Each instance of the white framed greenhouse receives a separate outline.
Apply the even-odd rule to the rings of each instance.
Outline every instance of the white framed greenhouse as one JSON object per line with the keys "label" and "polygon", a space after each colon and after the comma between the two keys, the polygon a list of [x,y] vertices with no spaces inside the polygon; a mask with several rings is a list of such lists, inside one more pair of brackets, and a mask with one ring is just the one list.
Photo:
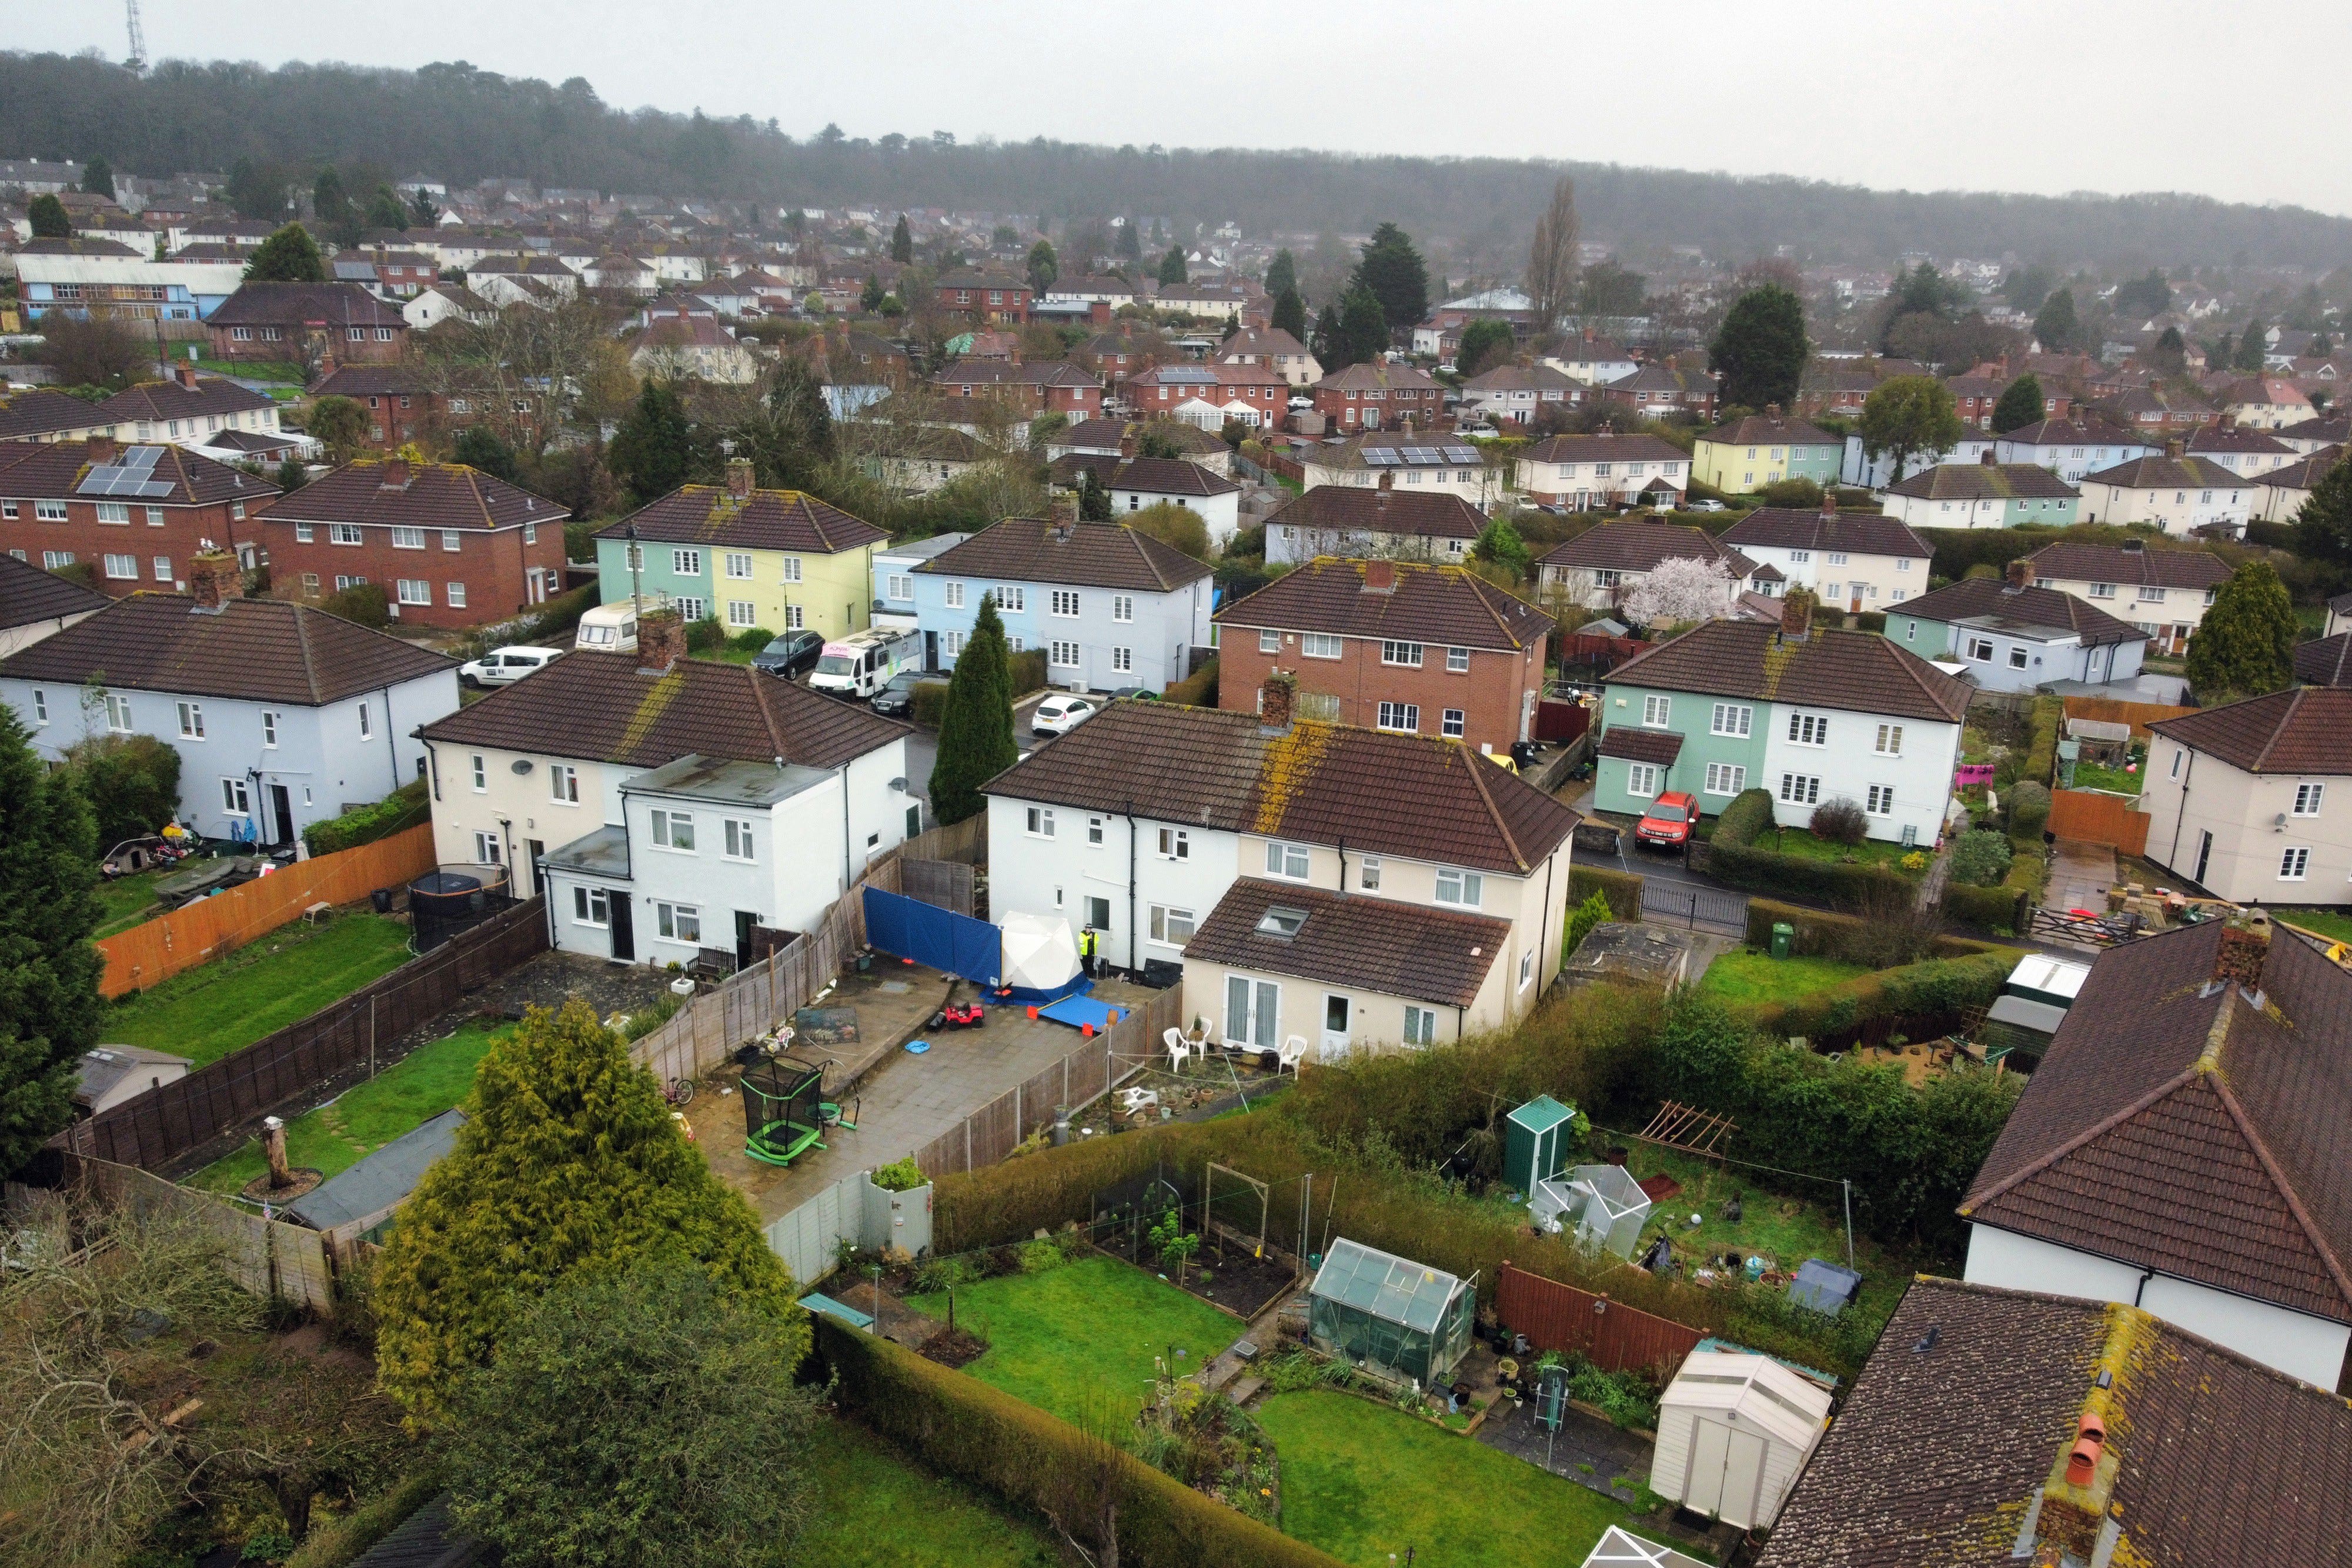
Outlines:
{"label": "white framed greenhouse", "polygon": [[1538,1182],[1528,1206],[1534,1224],[1549,1231],[1572,1231],[1579,1244],[1589,1250],[1602,1251],[1631,1260],[1653,1203],[1624,1166],[1607,1164],[1578,1166],[1563,1176]]}
{"label": "white framed greenhouse", "polygon": [[1341,1238],[1334,1240],[1310,1287],[1309,1340],[1319,1349],[1385,1381],[1426,1388],[1447,1381],[1473,1341],[1475,1296],[1470,1283],[1448,1273]]}

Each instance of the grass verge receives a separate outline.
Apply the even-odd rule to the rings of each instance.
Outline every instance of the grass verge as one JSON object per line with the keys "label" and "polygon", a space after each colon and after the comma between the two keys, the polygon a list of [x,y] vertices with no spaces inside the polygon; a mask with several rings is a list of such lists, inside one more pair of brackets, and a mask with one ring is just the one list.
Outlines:
{"label": "grass verge", "polygon": [[2272,912],[2278,919],[2338,940],[2352,941],[2352,912],[2342,909],[2304,908],[2281,908]]}
{"label": "grass verge", "polygon": [[[420,1048],[374,1078],[352,1088],[330,1103],[291,1119],[286,1131],[289,1164],[320,1170],[325,1177],[333,1177],[362,1157],[457,1103],[470,1088],[478,1062],[495,1039],[511,1030],[513,1025],[488,1026],[477,1022]],[[259,1140],[252,1140],[194,1175],[186,1185],[234,1194],[265,1172],[266,1162]]]}
{"label": "grass verge", "polygon": [[[1009,1395],[1071,1421],[1087,1415],[1091,1396],[1108,1395],[1118,1410],[1146,1395],[1156,1376],[1155,1358],[1168,1357],[1178,1374],[1199,1370],[1242,1334],[1244,1324],[1178,1289],[1118,1260],[1096,1256],[1038,1274],[1000,1276],[958,1288],[954,1293],[955,1323],[989,1341],[990,1350],[964,1370]],[[941,1293],[908,1298],[918,1311],[945,1320],[948,1298]]]}
{"label": "grass verge", "polygon": [[1268,1398],[1256,1414],[1281,1458],[1284,1531],[1351,1563],[1381,1568],[1412,1550],[1415,1563],[1429,1568],[1479,1568],[1497,1563],[1570,1568],[1581,1563],[1609,1524],[1629,1526],[1630,1508],[1481,1443],[1448,1434],[1417,1419],[1345,1394],[1308,1391]]}
{"label": "grass verge", "polygon": [[1788,1001],[1870,972],[1862,966],[1818,956],[1794,956],[1779,960],[1746,948],[1733,948],[1716,956],[1697,986],[1698,995],[1717,998],[1734,1009],[1748,1009],[1766,1003]]}
{"label": "grass verge", "polygon": [[103,1041],[141,1046],[185,1056],[199,1067],[239,1049],[342,998],[408,960],[409,929],[403,922],[366,913],[341,915],[320,927],[291,923],[221,958],[184,973],[114,1006],[101,1024]]}

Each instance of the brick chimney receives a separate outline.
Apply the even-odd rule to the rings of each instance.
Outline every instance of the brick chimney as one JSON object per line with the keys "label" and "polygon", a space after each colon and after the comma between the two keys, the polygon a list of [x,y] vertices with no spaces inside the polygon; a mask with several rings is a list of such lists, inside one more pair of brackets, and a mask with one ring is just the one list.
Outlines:
{"label": "brick chimney", "polygon": [[193,362],[178,361],[173,366],[174,376],[180,385],[191,391],[195,390],[198,381],[197,368]]}
{"label": "brick chimney", "polygon": [[1378,488],[1383,492],[1393,490],[1395,476],[1393,470],[1384,467],[1379,474]]}
{"label": "brick chimney", "polygon": [[1287,732],[1291,728],[1294,717],[1297,684],[1295,676],[1276,673],[1268,676],[1260,688],[1259,714],[1262,732],[1276,734]]}
{"label": "brick chimney", "polygon": [[1989,466],[1998,466],[1998,462],[1996,454],[1993,448],[1989,446],[1980,456],[1981,465]]}
{"label": "brick chimney", "polygon": [[2005,581],[2011,591],[2021,591],[2033,586],[2036,580],[2035,569],[2030,559],[2021,558],[2009,562],[2005,570]]}
{"label": "brick chimney", "polygon": [[115,461],[117,450],[116,443],[110,434],[92,434],[87,438],[86,455],[88,463],[93,466],[112,465]]}
{"label": "brick chimney", "polygon": [[1780,626],[1782,637],[1801,641],[1809,637],[1814,605],[1813,595],[1798,587],[1790,591],[1783,600]]}
{"label": "brick chimney", "polygon": [[242,597],[242,574],[236,556],[226,551],[206,550],[195,554],[188,563],[187,580],[194,612],[219,613],[226,601]]}
{"label": "brick chimney", "polygon": [[2165,455],[2168,459],[2179,460],[2182,458],[2185,453],[2185,442],[2180,436],[2173,435],[2167,438],[2165,444]]}
{"label": "brick chimney", "polygon": [[1826,522],[1834,522],[1838,515],[1838,505],[1833,490],[1825,486],[1823,491],[1820,507],[1820,517]]}
{"label": "brick chimney", "polygon": [[396,456],[388,459],[383,463],[380,478],[380,488],[390,490],[405,490],[412,480],[412,465],[406,458]]}
{"label": "brick chimney", "polygon": [[1122,461],[1131,461],[1138,455],[1139,439],[1133,425],[1123,425],[1118,444],[1118,453]]}
{"label": "brick chimney", "polygon": [[1394,564],[1389,560],[1376,559],[1366,562],[1362,572],[1361,591],[1374,593],[1394,593],[1397,580]]}
{"label": "brick chimney", "polygon": [[1768,418],[1777,421],[1781,418],[1782,413],[1781,405],[1776,402],[1768,403],[1765,413]]}
{"label": "brick chimney", "polygon": [[1051,504],[1051,532],[1056,539],[1066,541],[1070,538],[1080,520],[1078,500],[1075,496],[1063,495],[1053,497]]}
{"label": "brick chimney", "polygon": [[742,457],[730,457],[726,464],[726,486],[729,497],[738,502],[747,501],[751,496],[754,486],[754,465],[750,459]]}
{"label": "brick chimney", "polygon": [[666,606],[643,611],[638,617],[637,630],[639,674],[667,674],[686,653],[685,627],[677,610]]}
{"label": "brick chimney", "polygon": [[2261,993],[2271,937],[2271,923],[2258,914],[2252,917],[2232,917],[2222,930],[2211,976],[2215,980],[2232,981],[2250,993]]}

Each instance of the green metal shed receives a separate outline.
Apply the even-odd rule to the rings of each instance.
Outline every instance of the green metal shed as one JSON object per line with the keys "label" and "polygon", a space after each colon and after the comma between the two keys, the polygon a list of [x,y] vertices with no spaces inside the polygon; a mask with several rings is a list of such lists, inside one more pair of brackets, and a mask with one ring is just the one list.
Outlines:
{"label": "green metal shed", "polygon": [[1533,1194],[1538,1182],[1559,1175],[1568,1166],[1573,1112],[1548,1095],[1540,1095],[1510,1112],[1506,1119],[1503,1180],[1516,1191]]}

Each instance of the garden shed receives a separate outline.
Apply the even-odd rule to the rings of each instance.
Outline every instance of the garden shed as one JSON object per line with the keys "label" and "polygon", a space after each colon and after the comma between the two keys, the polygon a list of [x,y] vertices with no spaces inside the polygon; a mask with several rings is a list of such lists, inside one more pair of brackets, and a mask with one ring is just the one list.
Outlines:
{"label": "garden shed", "polygon": [[1538,1183],[1559,1174],[1566,1167],[1569,1142],[1573,1136],[1573,1111],[1545,1093],[1511,1111],[1506,1118],[1502,1180],[1515,1191],[1534,1195]]}
{"label": "garden shed", "polygon": [[1473,1342],[1475,1296],[1470,1283],[1447,1273],[1341,1238],[1333,1242],[1310,1287],[1309,1338],[1318,1349],[1341,1357],[1371,1375],[1401,1385],[1410,1381],[1423,1388],[1447,1381]]}
{"label": "garden shed", "polygon": [[1694,1350],[1662,1396],[1650,1489],[1697,1513],[1713,1516],[1744,1529],[1769,1528],[1825,1427],[1832,1401],[1830,1394],[1766,1356],[1746,1352]]}
{"label": "garden shed", "polygon": [[1604,1163],[1577,1166],[1565,1176],[1539,1182],[1528,1205],[1533,1224],[1548,1230],[1572,1230],[1580,1246],[1631,1260],[1653,1202],[1624,1166]]}

